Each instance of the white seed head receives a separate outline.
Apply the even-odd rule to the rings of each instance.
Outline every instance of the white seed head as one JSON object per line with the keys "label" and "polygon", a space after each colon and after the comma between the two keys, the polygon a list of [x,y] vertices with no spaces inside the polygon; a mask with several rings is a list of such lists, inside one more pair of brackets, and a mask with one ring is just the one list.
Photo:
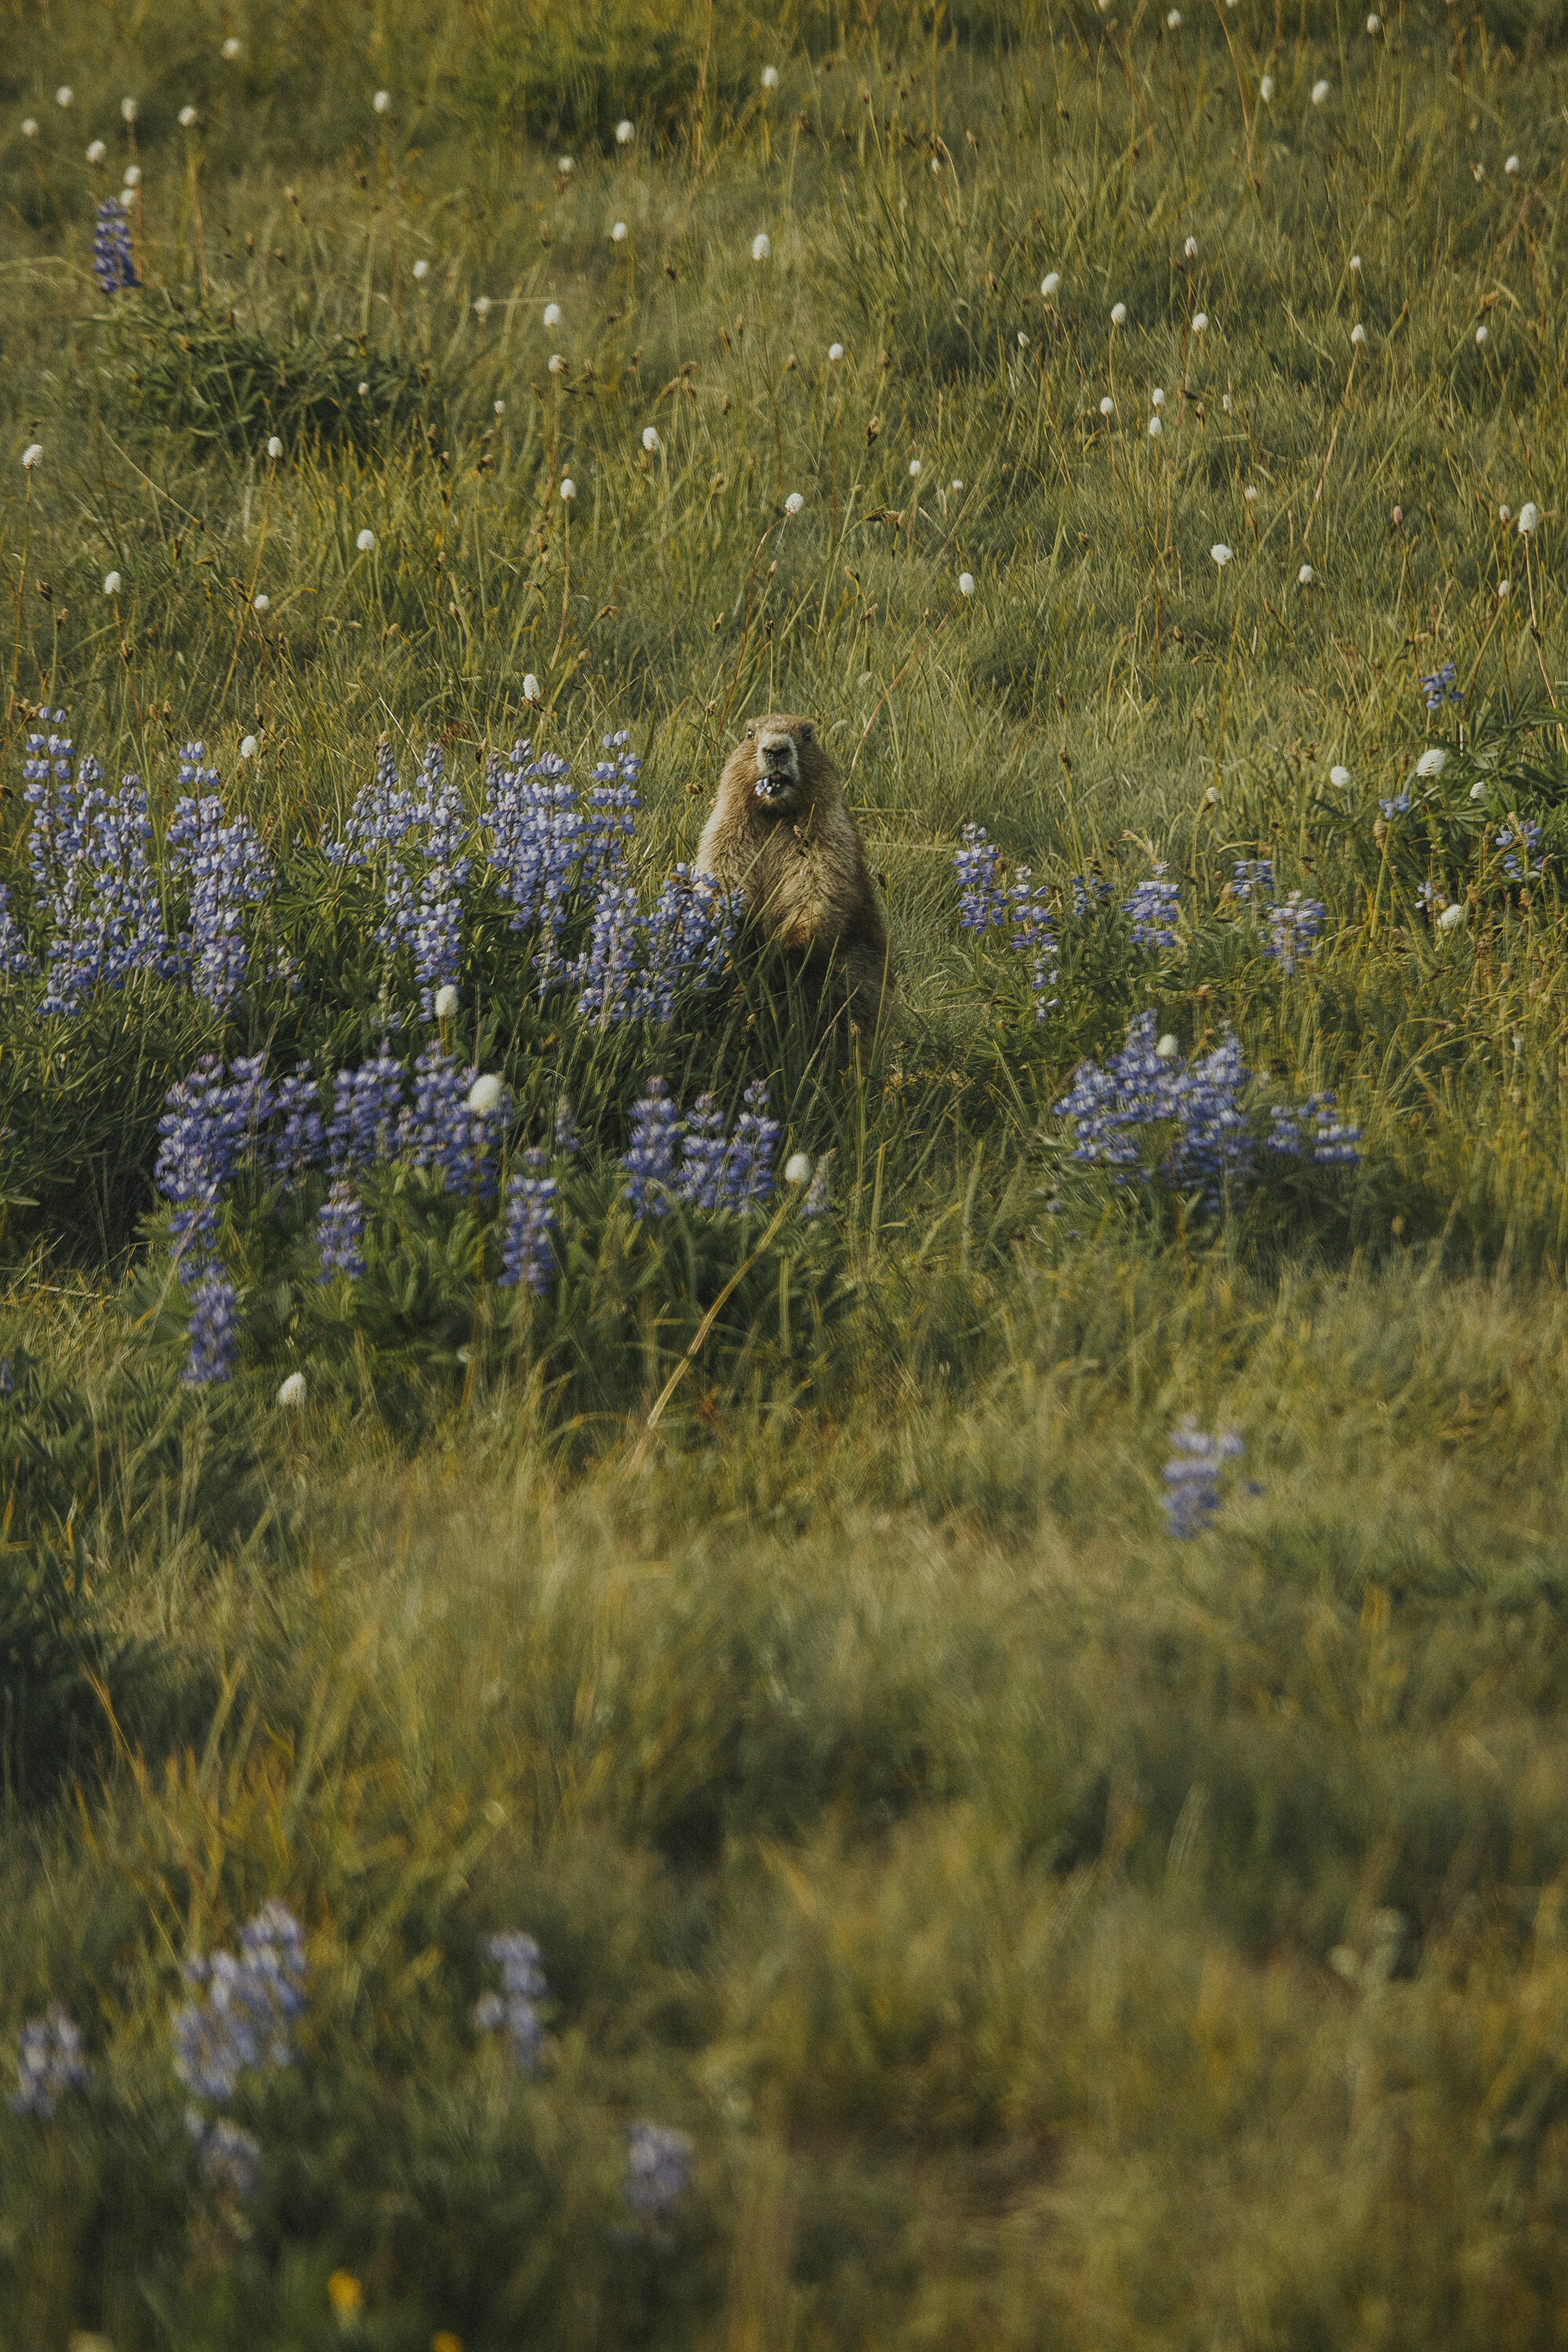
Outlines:
{"label": "white seed head", "polygon": [[253,599],[253,609],[259,614],[264,614],[269,608],[269,597],[264,593],[258,593]]}
{"label": "white seed head", "polygon": [[1155,1051],[1157,1057],[1163,1059],[1175,1058],[1179,1050],[1178,1042],[1173,1034],[1167,1033],[1160,1037],[1156,1045]]}
{"label": "white seed head", "polygon": [[1244,501],[1249,505],[1255,503],[1258,497],[1257,486],[1248,484],[1244,489],[1243,494]]}
{"label": "white seed head", "polygon": [[247,733],[241,740],[239,747],[239,754],[242,760],[249,761],[255,757],[258,750],[258,740],[255,735]]}
{"label": "white seed head", "polygon": [[803,511],[805,501],[803,494],[796,491],[789,493],[784,501],[785,514],[792,517]]}
{"label": "white seed head", "polygon": [[1167,28],[1173,32],[1179,29],[1182,22],[1181,11],[1173,7],[1167,12],[1166,20]]}
{"label": "white seed head", "polygon": [[558,302],[551,301],[545,305],[542,314],[542,323],[546,330],[552,330],[561,323],[563,313]]}
{"label": "white seed head", "polygon": [[231,36],[222,43],[221,53],[225,59],[232,62],[240,55],[241,44],[237,37]]}
{"label": "white seed head", "polygon": [[950,487],[954,493],[962,492],[965,486],[963,478],[954,477]]}
{"label": "white seed head", "polygon": [[358,394],[362,398],[368,396],[370,388],[368,381],[361,381],[358,385]]}
{"label": "white seed head", "polygon": [[1444,908],[1437,919],[1438,929],[1446,932],[1453,931],[1463,920],[1466,909],[1462,903],[1456,902]]}
{"label": "white seed head", "polygon": [[36,119],[29,117],[24,119],[20,126],[22,136],[29,140],[37,136],[38,125]]}
{"label": "white seed head", "polygon": [[85,152],[86,159],[89,164],[96,166],[104,161],[107,152],[105,142],[96,138],[88,146]]}
{"label": "white seed head", "polygon": [[374,110],[379,115],[384,115],[389,111],[392,102],[390,93],[384,89],[375,91],[373,100]]}
{"label": "white seed head", "polygon": [[657,453],[661,446],[659,436],[656,428],[650,425],[644,428],[641,438],[644,450],[649,454]]}
{"label": "white seed head", "polygon": [[1222,409],[1225,414],[1229,415],[1233,413],[1234,405],[1231,394],[1227,392],[1222,394]]}
{"label": "white seed head", "polygon": [[1207,331],[1209,324],[1207,313],[1198,311],[1192,320],[1192,330],[1194,333],[1202,334]]}
{"label": "white seed head", "polygon": [[1349,269],[1355,274],[1360,274],[1363,266],[1361,257],[1359,254],[1352,254],[1349,262]]}
{"label": "white seed head", "polygon": [[1519,173],[1521,167],[1520,157],[1516,154],[1510,154],[1505,163],[1504,169],[1506,173],[1510,176],[1514,176]]}
{"label": "white seed head", "polygon": [[759,264],[771,258],[772,249],[771,238],[766,232],[760,232],[753,238],[751,249],[752,261]]}
{"label": "white seed head", "polygon": [[1298,578],[1299,584],[1303,587],[1310,586],[1314,578],[1313,568],[1310,563],[1304,563],[1299,568]]}
{"label": "white seed head", "polygon": [[118,571],[111,570],[105,575],[103,583],[103,593],[110,597],[117,596],[121,587],[121,577]]}
{"label": "white seed head", "polygon": [[1357,322],[1352,328],[1350,340],[1353,347],[1363,347],[1367,342],[1367,331],[1363,324]]}
{"label": "white seed head", "polygon": [[1017,345],[1021,350],[1028,347],[1030,338],[1026,331],[1019,330],[1016,335]]}
{"label": "white seed head", "polygon": [[780,79],[778,69],[770,64],[763,69],[761,78],[763,89],[772,91],[779,88]]}
{"label": "white seed head", "polygon": [[1511,519],[1511,509],[1508,503],[1504,502],[1500,504],[1499,510],[1500,520],[1506,525]]}
{"label": "white seed head", "polygon": [[121,102],[121,111],[123,121],[129,125],[133,125],[137,119],[138,109],[136,100],[132,97],[123,97]]}
{"label": "white seed head", "polygon": [[22,458],[24,468],[30,472],[42,459],[45,454],[43,444],[32,443],[25,448]]}
{"label": "white seed head", "polygon": [[412,274],[416,281],[421,281],[427,277],[430,266],[427,259],[421,257],[414,262]]}
{"label": "white seed head", "polygon": [[1102,417],[1109,418],[1114,414],[1114,402],[1111,395],[1106,394],[1100,402],[1100,412]]}
{"label": "white seed head", "polygon": [[1266,72],[1261,79],[1259,86],[1259,92],[1262,102],[1267,105],[1271,104],[1276,91],[1276,84],[1273,77]]}
{"label": "white seed head", "polygon": [[280,437],[275,435],[268,438],[267,446],[267,454],[269,459],[276,460],[281,458],[283,452],[283,445]]}
{"label": "white seed head", "polygon": [[472,306],[477,317],[482,321],[489,318],[492,306],[491,299],[488,295],[483,294],[474,299]]}
{"label": "white seed head", "polygon": [[1232,560],[1234,551],[1225,542],[1216,542],[1211,548],[1211,556],[1216,566],[1222,569]]}
{"label": "white seed head", "polygon": [[1127,317],[1127,306],[1122,302],[1119,301],[1112,306],[1110,315],[1111,324],[1116,327],[1120,327],[1125,323]]}
{"label": "white seed head", "polygon": [[558,158],[556,167],[559,173],[563,177],[569,177],[574,171],[575,166],[574,158],[567,153]]}
{"label": "white seed head", "polygon": [[574,481],[570,478],[566,478],[561,482],[559,494],[563,501],[569,503],[576,497],[576,487]]}
{"label": "white seed head", "polygon": [[1163,424],[1160,416],[1156,415],[1150,419],[1147,430],[1149,438],[1159,439],[1163,435]]}
{"label": "white seed head", "polygon": [[1469,797],[1472,802],[1479,802],[1485,798],[1486,787],[1484,781],[1479,780],[1470,788]]}
{"label": "white seed head", "polygon": [[1369,14],[1366,19],[1366,31],[1369,36],[1374,37],[1383,30],[1383,19],[1374,12]]}
{"label": "white seed head", "polygon": [[287,1376],[281,1383],[277,1393],[277,1402],[279,1407],[289,1410],[301,1408],[305,1402],[307,1385],[303,1372],[296,1371]]}
{"label": "white seed head", "polygon": [[437,1019],[443,1021],[452,1018],[458,1012],[459,1000],[458,988],[448,982],[441,985],[435,993],[434,1009]]}
{"label": "white seed head", "polygon": [[1212,785],[1206,789],[1203,797],[1203,806],[1211,808],[1218,805],[1220,799],[1219,791]]}
{"label": "white seed head", "polygon": [[356,546],[360,552],[366,553],[374,551],[376,545],[376,535],[369,527],[361,530],[357,536]]}
{"label": "white seed head", "polygon": [[833,363],[837,363],[843,360],[845,347],[839,342],[835,342],[829,345],[827,355],[829,362]]}
{"label": "white seed head", "polygon": [[973,597],[975,592],[975,582],[973,574],[966,571],[960,574],[958,583],[960,593],[966,598]]}
{"label": "white seed head", "polygon": [[1526,536],[1533,534],[1537,528],[1539,520],[1538,509],[1533,501],[1526,501],[1521,507],[1519,514],[1517,528],[1519,534]]}
{"label": "white seed head", "polygon": [[542,698],[540,682],[536,675],[531,672],[525,674],[522,683],[522,691],[525,701],[531,703],[538,702]]}
{"label": "white seed head", "polygon": [[56,91],[56,102],[61,109],[68,109],[73,102],[74,91],[69,85],[60,85]]}
{"label": "white seed head", "polygon": [[1163,409],[1165,402],[1165,395],[1163,387],[1155,386],[1151,394],[1151,405],[1156,410]]}
{"label": "white seed head", "polygon": [[1198,252],[1197,243],[1194,236],[1189,236],[1184,242],[1184,257],[1190,262],[1196,259]]}
{"label": "white seed head", "polygon": [[1310,94],[1311,103],[1318,108],[1325,105],[1331,94],[1331,83],[1323,78],[1313,84]]}
{"label": "white seed head", "polygon": [[617,244],[626,242],[628,236],[628,226],[625,221],[618,221],[614,224],[611,233],[612,240]]}
{"label": "white seed head", "polygon": [[920,478],[922,468],[920,457],[910,459],[908,469],[910,478],[916,479]]}
{"label": "white seed head", "polygon": [[553,375],[563,375],[567,371],[567,362],[563,355],[556,353],[551,356],[548,364],[548,373]]}
{"label": "white seed head", "polygon": [[188,130],[194,127],[197,120],[197,110],[194,105],[187,104],[181,109],[177,118],[180,127]]}
{"label": "white seed head", "polygon": [[634,122],[628,118],[625,118],[616,123],[616,142],[622,145],[629,145],[635,139],[636,134]]}
{"label": "white seed head", "polygon": [[937,156],[933,156],[931,161],[931,170],[933,176],[941,177],[942,166],[941,158]]}
{"label": "white seed head", "polygon": [[500,1076],[492,1073],[485,1073],[476,1078],[468,1094],[467,1104],[469,1110],[479,1116],[489,1116],[498,1108],[501,1098],[502,1086]]}
{"label": "white seed head", "polygon": [[139,166],[133,163],[127,166],[123,173],[122,184],[124,189],[133,191],[140,186],[142,180],[142,172]]}
{"label": "white seed head", "polygon": [[1489,338],[1489,331],[1487,326],[1484,322],[1476,329],[1475,339],[1478,345],[1484,345]]}
{"label": "white seed head", "polygon": [[1416,762],[1415,772],[1423,779],[1434,778],[1441,774],[1447,762],[1447,752],[1440,747],[1433,746],[1423,753]]}
{"label": "white seed head", "polygon": [[1330,782],[1341,792],[1350,789],[1352,780],[1351,772],[1343,765],[1336,764],[1330,769]]}
{"label": "white seed head", "polygon": [[813,1172],[813,1164],[808,1155],[804,1152],[795,1152],[786,1161],[784,1172],[785,1182],[795,1187],[809,1182]]}
{"label": "white seed head", "polygon": [[1497,593],[1500,600],[1506,600],[1511,593],[1511,585],[1510,578],[1504,577],[1498,584]]}
{"label": "white seed head", "polygon": [[1059,272],[1053,270],[1047,273],[1041,282],[1041,295],[1048,299],[1054,297],[1059,289],[1061,279]]}

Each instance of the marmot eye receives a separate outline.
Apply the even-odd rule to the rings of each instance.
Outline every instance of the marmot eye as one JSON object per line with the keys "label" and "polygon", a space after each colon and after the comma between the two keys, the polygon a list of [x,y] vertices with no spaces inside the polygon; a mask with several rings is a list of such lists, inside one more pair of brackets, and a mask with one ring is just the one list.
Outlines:
{"label": "marmot eye", "polygon": [[745,732],[747,740],[752,740],[754,733],[754,730],[752,726],[749,724],[746,729]]}

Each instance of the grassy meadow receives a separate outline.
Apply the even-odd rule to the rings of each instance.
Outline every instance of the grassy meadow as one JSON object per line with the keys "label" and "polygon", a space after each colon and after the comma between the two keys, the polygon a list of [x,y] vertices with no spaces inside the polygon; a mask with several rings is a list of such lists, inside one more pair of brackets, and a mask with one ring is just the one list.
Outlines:
{"label": "grassy meadow", "polygon": [[[0,648],[7,686],[0,775],[0,2028],[22,2071],[0,2117],[0,2352],[1507,2352],[1568,2345],[1568,637],[1554,531],[1568,509],[1568,26],[1555,9],[976,5],[938,8],[304,0],[0,0]],[[658,1016],[595,1015],[510,921],[488,795],[519,738],[586,781],[617,731],[643,763],[624,872],[646,906],[691,856],[727,751],[764,711],[809,714],[837,761],[883,891],[900,984],[877,1036],[830,1027],[744,937]],[[363,1266],[317,1278],[328,1174],[237,1167],[210,1228],[237,1314],[219,1377],[191,1378],[197,1273],[160,1179],[160,1119],[202,1056],[329,1076],[429,1049],[500,1080],[493,1181],[449,1183],[393,1154],[359,1171]],[[146,789],[146,868],[168,954],[44,1001],[73,901],[40,832],[39,733]],[[1237,1045],[1251,1159],[1205,1191],[1154,1122],[1121,1183],[1057,1107],[1147,1015],[1183,1070]],[[407,787],[434,744],[471,833],[440,1021],[369,865],[333,857],[382,748]],[[745,1208],[636,1213],[623,1168],[652,1078],[738,1132],[751,1087],[816,1176]],[[270,877],[243,911],[244,976],[220,1002],[192,977],[176,808],[187,745]],[[229,2080],[181,2056],[202,1973],[273,1901],[303,1928],[303,1969]],[[1018,921],[965,929],[953,858],[979,824],[1053,939],[1039,984]],[[1162,1507],[1185,1421],[1242,1443],[1184,1538]],[[504,1279],[509,1188],[548,1164],[553,1225],[538,1288]],[[1268,1127],[1331,1092],[1354,1160],[1270,1150]],[[94,276],[94,218],[121,190],[130,286]],[[544,1981],[517,1993],[489,1939],[522,1933]],[[1125,907],[1163,882],[1176,910],[1154,938]],[[1282,953],[1289,894],[1319,911]]]}

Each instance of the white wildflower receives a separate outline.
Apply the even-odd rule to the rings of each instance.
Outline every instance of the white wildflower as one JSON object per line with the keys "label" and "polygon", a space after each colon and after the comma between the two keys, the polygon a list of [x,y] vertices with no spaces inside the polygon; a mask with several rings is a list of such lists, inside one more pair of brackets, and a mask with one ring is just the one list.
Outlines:
{"label": "white wildflower", "polygon": [[1100,412],[1102,416],[1109,419],[1114,413],[1114,402],[1112,396],[1108,394],[1102,397],[1100,403]]}
{"label": "white wildflower", "polygon": [[1052,270],[1044,277],[1041,283],[1041,295],[1048,299],[1054,297],[1058,291],[1061,281],[1060,272]]}
{"label": "white wildflower", "polygon": [[1331,83],[1323,78],[1313,84],[1310,94],[1311,103],[1318,108],[1326,104],[1331,93]]}
{"label": "white wildflower", "polygon": [[1510,176],[1516,176],[1520,172],[1521,164],[1519,156],[1515,153],[1509,156],[1504,166],[1505,173]]}
{"label": "white wildflower", "polygon": [[467,1104],[469,1110],[479,1116],[489,1116],[498,1108],[501,1098],[502,1086],[500,1076],[492,1073],[485,1073],[476,1078],[468,1094]]}
{"label": "white wildflower", "polygon": [[1533,501],[1525,501],[1519,513],[1517,528],[1521,535],[1529,536],[1534,533],[1538,526],[1539,517],[1538,508]]}
{"label": "white wildflower", "polygon": [[1262,101],[1266,106],[1272,103],[1276,91],[1275,79],[1266,72],[1261,79],[1259,86],[1259,94]]}
{"label": "white wildflower", "polygon": [[805,502],[804,496],[797,491],[789,493],[784,501],[785,514],[792,517],[803,511]]}
{"label": "white wildflower", "polygon": [[641,438],[644,450],[650,455],[658,452],[661,446],[659,436],[656,428],[650,425],[644,428]]}
{"label": "white wildflower", "polygon": [[22,458],[24,468],[30,472],[42,459],[45,455],[43,444],[34,443],[25,448]]}
{"label": "white wildflower", "polygon": [[829,346],[827,355],[829,362],[836,364],[844,358],[844,347],[841,342],[834,342]]}
{"label": "white wildflower", "polygon": [[769,64],[763,70],[761,79],[763,89],[772,91],[779,88],[780,77],[777,68]]}
{"label": "white wildflower", "polygon": [[785,1164],[784,1173],[785,1182],[793,1186],[798,1186],[809,1182],[813,1172],[813,1164],[808,1155],[804,1152],[795,1152],[790,1156]]}
{"label": "white wildflower", "polygon": [[908,470],[910,478],[916,480],[920,478],[922,468],[920,457],[914,457],[910,462]]}
{"label": "white wildflower", "polygon": [[269,597],[264,593],[258,593],[253,599],[253,609],[259,614],[264,614],[269,610]]}
{"label": "white wildflower", "polygon": [[1357,322],[1352,328],[1350,338],[1352,347],[1363,347],[1367,342],[1367,331],[1363,324]]}
{"label": "white wildflower", "polygon": [[568,177],[574,172],[575,166],[574,158],[568,153],[558,158],[556,167],[559,174],[563,178]]}
{"label": "white wildflower", "polygon": [[1314,578],[1314,572],[1311,563],[1304,563],[1299,568],[1298,578],[1299,584],[1303,587],[1310,586]]}
{"label": "white wildflower", "polygon": [[380,115],[384,115],[389,111],[392,102],[390,93],[384,89],[380,89],[375,92],[373,100],[374,110]]}
{"label": "white wildflower", "polygon": [[55,94],[57,104],[63,109],[68,109],[73,101],[74,92],[69,85],[62,85],[58,88]]}
{"label": "white wildflower", "polygon": [[1330,769],[1330,782],[1336,789],[1342,792],[1351,788],[1352,779],[1351,772],[1343,765],[1336,764]]}
{"label": "white wildflower", "polygon": [[611,234],[613,241],[618,244],[626,242],[628,236],[628,226],[625,221],[618,221],[614,224]]}
{"label": "white wildflower", "polygon": [[357,536],[356,546],[360,552],[366,553],[374,551],[376,545],[376,536],[371,529],[365,528],[361,530]]}
{"label": "white wildflower", "polygon": [[1116,327],[1120,327],[1125,323],[1128,315],[1126,304],[1119,301],[1112,306],[1110,315],[1111,324]]}
{"label": "white wildflower", "polygon": [[1166,17],[1167,28],[1173,32],[1179,29],[1182,22],[1181,11],[1173,7],[1168,11]]}
{"label": "white wildflower", "polygon": [[124,172],[122,182],[124,189],[133,191],[140,186],[142,177],[140,166],[133,163],[127,166]]}
{"label": "white wildflower", "polygon": [[1163,1059],[1175,1058],[1179,1051],[1178,1041],[1173,1034],[1167,1033],[1159,1038],[1155,1047],[1155,1053],[1158,1057]]}
{"label": "white wildflower", "polygon": [[1192,319],[1192,330],[1194,333],[1202,334],[1207,331],[1209,324],[1208,315],[1200,310]]}
{"label": "white wildflower", "polygon": [[753,237],[751,249],[753,263],[761,263],[770,259],[772,252],[771,238],[767,233],[760,232]]}
{"label": "white wildflower", "polygon": [[20,127],[22,135],[29,140],[37,136],[38,125],[35,118],[24,118]]}
{"label": "white wildflower", "polygon": [[556,353],[551,356],[548,364],[548,373],[553,375],[562,375],[567,372],[567,362],[562,354]]}
{"label": "white wildflower", "polygon": [[1437,926],[1442,931],[1450,932],[1464,920],[1465,909],[1463,904],[1456,902],[1447,907],[1437,918]]}
{"label": "white wildflower", "polygon": [[223,42],[221,48],[221,54],[226,60],[232,61],[238,58],[241,48],[241,43],[237,37],[231,36]]}
{"label": "white wildflower", "polygon": [[258,750],[258,739],[253,734],[247,733],[241,740],[239,747],[239,755],[242,760],[248,761],[256,757]]}
{"label": "white wildflower", "polygon": [[1163,436],[1163,423],[1159,415],[1155,415],[1150,419],[1147,430],[1149,438],[1157,439]]}
{"label": "white wildflower", "polygon": [[1194,236],[1189,236],[1185,240],[1184,249],[1184,257],[1190,262],[1196,259],[1198,252],[1198,247]]}
{"label": "white wildflower", "polygon": [[295,1371],[287,1376],[281,1383],[277,1393],[277,1404],[285,1410],[302,1408],[306,1399],[306,1381],[302,1372]]}
{"label": "white wildflower", "polygon": [[574,481],[570,478],[564,478],[561,483],[559,494],[563,501],[569,503],[576,497],[576,487]]}
{"label": "white wildflower", "polygon": [[531,672],[525,675],[522,683],[522,691],[525,701],[531,703],[538,702],[542,698],[540,682],[536,675]]}
{"label": "white wildflower", "polygon": [[633,142],[636,135],[634,122],[628,118],[624,118],[616,125],[616,138],[618,144],[628,145]]}
{"label": "white wildflower", "polygon": [[458,1013],[459,1000],[458,992],[454,984],[447,982],[437,990],[434,1000],[434,1011],[437,1020],[444,1021],[450,1019]]}
{"label": "white wildflower", "polygon": [[1222,569],[1232,560],[1234,551],[1224,542],[1216,542],[1211,548],[1211,556],[1216,566]]}
{"label": "white wildflower", "polygon": [[958,583],[960,593],[966,598],[972,597],[975,592],[975,582],[973,574],[966,571],[960,574]]}
{"label": "white wildflower", "polygon": [[422,281],[427,277],[430,266],[427,259],[422,257],[416,260],[413,266],[413,277],[417,281]]}
{"label": "white wildflower", "polygon": [[123,121],[129,125],[133,125],[137,120],[138,107],[134,98],[127,96],[121,100],[121,111]]}
{"label": "white wildflower", "polygon": [[561,323],[563,314],[560,305],[553,300],[547,303],[543,310],[542,323],[547,331],[554,328]]}
{"label": "white wildflower", "polygon": [[488,295],[483,294],[474,299],[472,307],[477,316],[481,322],[488,319],[492,307],[491,299]]}
{"label": "white wildflower", "polygon": [[1489,331],[1487,326],[1484,322],[1476,329],[1475,339],[1478,345],[1484,345],[1489,338]]}
{"label": "white wildflower", "polygon": [[1433,746],[1422,754],[1415,765],[1416,775],[1424,779],[1434,778],[1441,774],[1447,762],[1447,753],[1443,748]]}
{"label": "white wildflower", "polygon": [[197,110],[194,105],[187,104],[181,108],[177,118],[180,127],[189,131],[197,121]]}
{"label": "white wildflower", "polygon": [[1506,600],[1511,593],[1511,586],[1510,580],[1506,577],[1500,581],[1497,591],[1497,594],[1500,600]]}
{"label": "white wildflower", "polygon": [[88,146],[85,152],[86,159],[90,165],[97,165],[102,163],[105,158],[107,152],[105,142],[95,138]]}
{"label": "white wildflower", "polygon": [[1152,392],[1151,396],[1151,405],[1156,410],[1162,410],[1165,402],[1165,394],[1163,387],[1155,386]]}
{"label": "white wildflower", "polygon": [[103,583],[103,593],[110,597],[114,597],[120,593],[121,585],[121,577],[118,571],[111,571],[105,575]]}

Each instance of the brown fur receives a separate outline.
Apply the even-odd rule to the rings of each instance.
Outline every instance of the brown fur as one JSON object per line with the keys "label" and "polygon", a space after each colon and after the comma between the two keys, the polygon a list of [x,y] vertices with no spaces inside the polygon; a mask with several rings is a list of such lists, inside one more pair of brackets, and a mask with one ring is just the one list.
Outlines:
{"label": "brown fur", "polygon": [[[864,1029],[876,1030],[895,982],[885,926],[858,832],[836,771],[811,720],[797,716],[772,715],[751,722],[727,761],[697,851],[696,868],[744,893],[749,919],[813,982],[847,990],[854,1020]],[[757,785],[765,772],[771,798],[759,798]]]}

